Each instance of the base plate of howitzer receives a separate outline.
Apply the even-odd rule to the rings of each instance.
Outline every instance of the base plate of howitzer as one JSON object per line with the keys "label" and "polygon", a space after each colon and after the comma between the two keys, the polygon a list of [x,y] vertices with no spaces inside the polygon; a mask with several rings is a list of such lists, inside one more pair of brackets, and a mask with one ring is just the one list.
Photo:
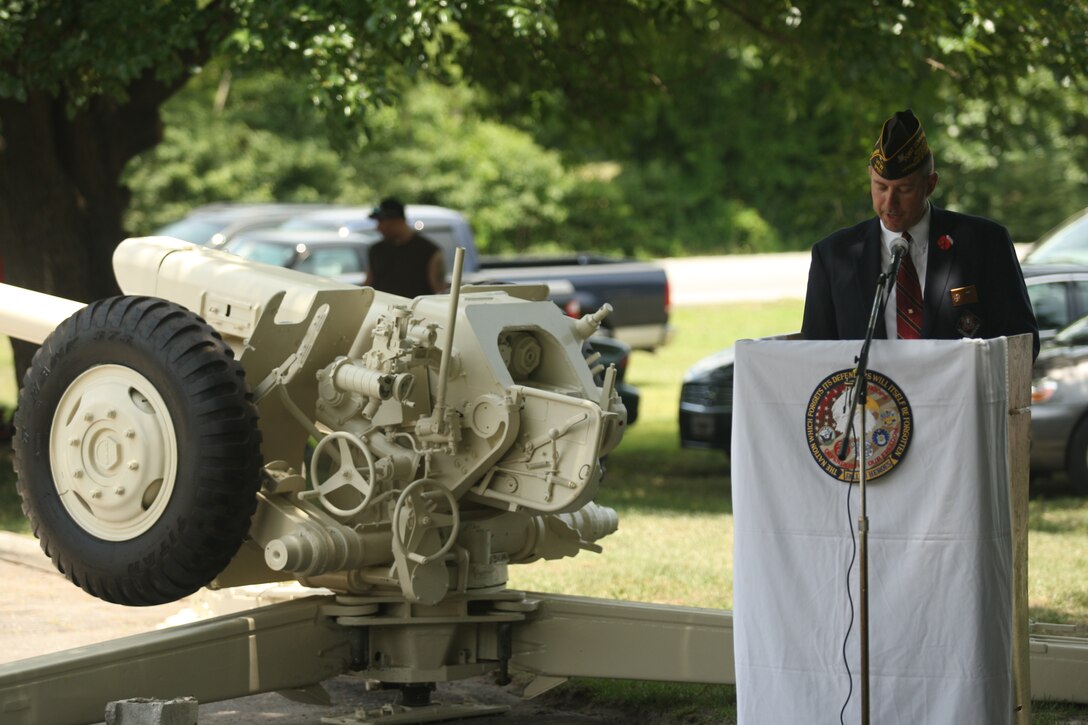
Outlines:
{"label": "base plate of howitzer", "polygon": [[125,240],[114,253],[114,270],[123,295],[86,305],[0,284],[0,333],[42,344],[21,385],[14,448],[19,494],[44,551],[72,582],[105,601],[134,606],[170,603],[199,590],[292,581],[325,593],[0,667],[0,709],[5,723],[98,722],[108,701],[189,696],[205,702],[270,691],[299,693],[347,671],[403,690],[401,704],[326,722],[428,722],[496,711],[443,707],[429,702],[432,684],[517,668],[539,675],[543,684],[568,675],[715,683],[733,681],[731,616],[726,612],[520,592],[506,589],[508,566],[602,550],[598,542],[619,527],[615,510],[593,503],[603,472],[600,460],[621,442],[627,420],[611,368],[604,369],[584,352],[610,307],[577,321],[562,315],[541,285],[461,286],[458,263],[450,293],[407,299],[251,261],[162,237]]}

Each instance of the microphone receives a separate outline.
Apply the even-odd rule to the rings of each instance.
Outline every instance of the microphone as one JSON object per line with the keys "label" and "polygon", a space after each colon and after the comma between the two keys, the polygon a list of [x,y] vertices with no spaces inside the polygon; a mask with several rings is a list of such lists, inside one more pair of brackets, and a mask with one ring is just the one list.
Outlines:
{"label": "microphone", "polygon": [[892,241],[891,246],[891,250],[892,256],[889,265],[885,274],[889,287],[895,284],[895,280],[903,257],[909,252],[910,241],[902,236]]}
{"label": "microphone", "polygon": [[909,249],[909,241],[903,237],[899,237],[891,243],[892,260],[894,264],[901,260],[904,255],[908,253]]}

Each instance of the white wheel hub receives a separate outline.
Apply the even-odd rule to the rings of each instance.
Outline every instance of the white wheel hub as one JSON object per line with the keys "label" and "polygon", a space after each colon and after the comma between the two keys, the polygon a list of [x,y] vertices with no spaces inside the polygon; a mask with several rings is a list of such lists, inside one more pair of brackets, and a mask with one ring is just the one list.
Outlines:
{"label": "white wheel hub", "polygon": [[50,433],[50,460],[54,481],[61,503],[79,526],[92,535],[108,541],[129,540],[147,531],[161,516],[171,497],[176,481],[178,455],[174,427],[163,398],[146,377],[127,367],[109,364],[90,368],[75,379],[63,394],[55,412]]}

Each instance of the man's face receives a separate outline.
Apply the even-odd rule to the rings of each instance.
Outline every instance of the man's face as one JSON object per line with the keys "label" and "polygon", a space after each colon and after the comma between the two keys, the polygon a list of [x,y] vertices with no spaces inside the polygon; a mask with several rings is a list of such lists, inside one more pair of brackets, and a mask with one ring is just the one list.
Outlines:
{"label": "man's face", "polygon": [[922,218],[925,212],[927,199],[935,188],[937,181],[937,173],[925,174],[921,169],[901,179],[889,180],[881,177],[870,166],[869,170],[873,209],[888,230],[897,233],[905,232]]}
{"label": "man's face", "polygon": [[411,228],[407,226],[405,220],[400,218],[381,218],[377,220],[377,229],[383,238],[391,241],[398,242],[406,241],[411,235]]}

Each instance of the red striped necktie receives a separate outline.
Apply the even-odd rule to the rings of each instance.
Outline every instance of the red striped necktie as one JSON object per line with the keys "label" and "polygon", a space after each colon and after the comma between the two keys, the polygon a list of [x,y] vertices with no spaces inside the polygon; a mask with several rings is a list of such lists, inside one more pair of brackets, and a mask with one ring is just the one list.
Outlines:
{"label": "red striped necktie", "polygon": [[[923,319],[922,294],[917,270],[908,251],[903,257],[897,274],[896,289],[897,324],[897,338],[902,339],[920,339]],[[912,241],[909,233],[904,233],[903,238],[907,240],[908,244]]]}

